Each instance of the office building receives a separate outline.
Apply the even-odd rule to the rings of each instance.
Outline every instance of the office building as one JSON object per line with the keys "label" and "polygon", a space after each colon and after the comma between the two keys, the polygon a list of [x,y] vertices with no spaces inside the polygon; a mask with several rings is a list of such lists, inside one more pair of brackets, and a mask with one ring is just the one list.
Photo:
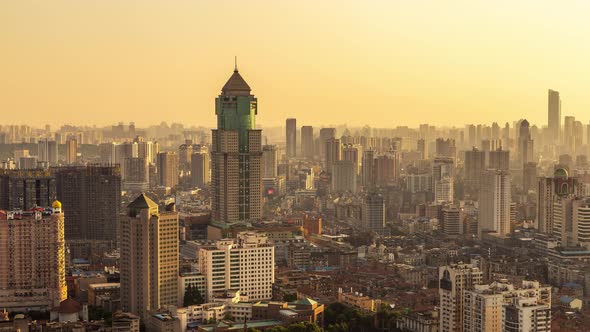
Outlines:
{"label": "office building", "polygon": [[114,245],[117,237],[117,221],[119,217],[121,200],[121,177],[120,168],[116,165],[90,165],[88,166],[80,166],[62,167],[51,169],[55,176],[57,197],[59,197],[68,216],[65,221],[65,236],[67,241],[74,240],[100,240]]}
{"label": "office building", "polygon": [[158,183],[160,186],[172,188],[176,187],[178,185],[179,177],[179,159],[177,154],[173,152],[160,152],[157,156]]}
{"label": "office building", "polygon": [[67,298],[67,288],[65,278],[65,264],[64,214],[58,201],[53,201],[51,208],[38,208],[27,211],[8,211],[0,210],[0,303],[3,310],[16,311],[23,311],[32,310],[47,311],[57,306]]}
{"label": "office building", "polygon": [[561,134],[561,102],[559,92],[550,89],[548,92],[548,128],[550,136],[550,142],[554,142],[556,143],[560,142]]}
{"label": "office building", "polygon": [[479,199],[479,203],[478,218],[481,231],[496,233],[501,236],[507,235],[511,232],[510,217],[511,194],[510,181],[510,176],[508,172],[497,170],[489,170],[484,174]]}
{"label": "office building", "polygon": [[297,154],[297,130],[296,119],[292,118],[286,119],[286,155],[287,159],[295,158]]}
{"label": "office building", "polygon": [[212,179],[212,194],[211,198],[212,212],[212,218],[214,222],[228,223],[243,222],[260,219],[262,207],[262,187],[261,164],[262,151],[261,130],[255,129],[255,117],[258,111],[256,97],[251,94],[251,89],[236,69],[222,89],[221,93],[216,99],[217,129],[212,129],[212,149],[211,153]]}
{"label": "office building", "polygon": [[375,233],[383,235],[385,227],[385,203],[384,199],[381,195],[374,193],[370,193],[363,199],[362,212],[362,218],[363,228],[371,231]]}
{"label": "office building", "polygon": [[193,187],[197,187],[202,188],[210,184],[211,178],[210,163],[210,159],[209,154],[207,150],[202,148],[201,151],[195,152],[191,156],[191,183]]}
{"label": "office building", "polygon": [[468,291],[474,289],[475,285],[481,284],[483,280],[483,274],[481,270],[473,265],[460,263],[452,265],[439,267],[438,275],[439,279],[440,319],[439,332],[468,332],[471,330],[464,330],[463,326],[464,296],[464,291]]}
{"label": "office building", "polygon": [[177,305],[179,268],[178,243],[178,215],[173,204],[169,205],[161,211],[156,203],[142,193],[132,203],[127,206],[127,215],[121,222],[120,270],[121,274],[121,305],[123,310],[138,315],[143,319],[147,319],[148,311],[159,309],[166,305]]}
{"label": "office building", "polygon": [[246,295],[250,301],[268,300],[272,298],[272,286],[274,279],[275,260],[274,255],[274,247],[269,241],[266,235],[258,233],[246,232],[238,234],[237,240],[229,239],[218,240],[214,246],[204,246],[199,249],[199,270],[206,278],[206,301],[211,301],[215,292],[223,292],[230,289],[239,290],[241,294]]}
{"label": "office building", "polygon": [[314,151],[314,131],[312,126],[301,126],[301,153],[303,157],[309,160],[313,160],[315,154]]}
{"label": "office building", "polygon": [[56,185],[56,180],[50,171],[41,169],[29,170],[20,170],[0,169],[0,209],[7,210],[28,210],[38,206],[49,206],[53,200],[57,198]]}

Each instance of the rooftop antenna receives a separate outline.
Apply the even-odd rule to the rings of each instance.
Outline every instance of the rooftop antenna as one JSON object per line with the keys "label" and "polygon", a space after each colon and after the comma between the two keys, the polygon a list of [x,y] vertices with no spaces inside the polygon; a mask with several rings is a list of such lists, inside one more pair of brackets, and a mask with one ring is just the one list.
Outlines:
{"label": "rooftop antenna", "polygon": [[237,72],[238,71],[237,64],[237,56],[235,56],[235,66],[234,71]]}

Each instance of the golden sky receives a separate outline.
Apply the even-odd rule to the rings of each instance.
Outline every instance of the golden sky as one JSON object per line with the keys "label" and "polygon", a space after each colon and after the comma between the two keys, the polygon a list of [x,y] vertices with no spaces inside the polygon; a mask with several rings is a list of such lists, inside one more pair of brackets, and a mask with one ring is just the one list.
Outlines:
{"label": "golden sky", "polygon": [[312,0],[0,0],[0,124],[57,124],[107,125],[120,121],[134,121],[139,125],[178,121],[190,125],[215,125],[214,99],[231,73],[235,54],[241,72],[259,99],[258,123],[265,125],[283,125],[286,117],[297,117],[298,125],[343,124],[388,127],[425,123],[462,126],[466,123],[509,122],[524,117],[537,124],[546,125],[547,88],[561,91],[563,115],[574,115],[586,124],[590,119],[590,1],[496,0],[358,0],[354,1]]}

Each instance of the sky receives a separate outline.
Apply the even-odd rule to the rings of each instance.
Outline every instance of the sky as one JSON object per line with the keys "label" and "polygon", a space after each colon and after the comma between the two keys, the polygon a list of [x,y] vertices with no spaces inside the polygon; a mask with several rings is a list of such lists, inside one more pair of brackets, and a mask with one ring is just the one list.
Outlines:
{"label": "sky", "polygon": [[283,125],[286,117],[296,117],[299,125],[347,124],[351,126],[368,125],[374,127],[416,126],[421,123],[445,126],[463,126],[468,123],[512,122],[523,117],[538,125],[547,125],[547,89],[560,90],[562,101],[562,115],[573,115],[586,124],[590,119],[590,19],[590,1],[496,0],[320,0],[36,0],[0,0],[0,124],[103,125],[133,121],[140,127],[165,122],[179,122],[189,126],[211,126],[215,125],[214,100],[232,72],[236,55],[240,72],[252,88],[259,102],[258,123],[267,126]]}

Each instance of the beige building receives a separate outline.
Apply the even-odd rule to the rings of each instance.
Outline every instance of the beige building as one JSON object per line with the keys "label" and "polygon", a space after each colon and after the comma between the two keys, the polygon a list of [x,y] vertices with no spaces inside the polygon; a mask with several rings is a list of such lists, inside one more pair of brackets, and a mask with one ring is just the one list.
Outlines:
{"label": "beige building", "polygon": [[67,289],[65,279],[65,251],[64,228],[64,214],[61,210],[61,202],[55,201],[49,209],[40,208],[30,211],[0,211],[0,307],[12,311],[35,310],[48,310],[58,305],[67,298]]}
{"label": "beige building", "polygon": [[237,240],[225,239],[217,241],[215,246],[201,247],[199,251],[199,271],[206,277],[206,300],[211,301],[215,292],[224,292],[231,289],[237,290],[250,301],[268,300],[272,298],[272,285],[274,281],[274,247],[269,241],[265,234],[249,232],[238,233]]}
{"label": "beige building", "polygon": [[178,155],[174,152],[162,152],[157,154],[158,183],[161,186],[173,188],[178,185],[179,177],[179,159]]}
{"label": "beige building", "polygon": [[486,332],[517,331],[550,331],[551,311],[551,287],[541,287],[538,281],[523,281],[520,289],[504,280],[486,285],[475,285],[473,290],[464,292],[463,315],[463,331]]}
{"label": "beige building", "polygon": [[179,258],[178,253],[178,215],[173,205],[168,205],[164,211],[159,211],[158,205],[142,193],[128,207],[127,218],[121,222],[121,304],[124,311],[130,312],[146,319],[148,310],[156,310],[165,305],[173,305],[177,304],[178,288]]}
{"label": "beige building", "polygon": [[483,274],[481,270],[473,265],[460,263],[447,266],[443,266],[439,267],[439,285],[440,307],[440,319],[439,332],[454,332],[471,331],[463,329],[463,315],[464,291],[472,290],[477,285],[482,283]]}

